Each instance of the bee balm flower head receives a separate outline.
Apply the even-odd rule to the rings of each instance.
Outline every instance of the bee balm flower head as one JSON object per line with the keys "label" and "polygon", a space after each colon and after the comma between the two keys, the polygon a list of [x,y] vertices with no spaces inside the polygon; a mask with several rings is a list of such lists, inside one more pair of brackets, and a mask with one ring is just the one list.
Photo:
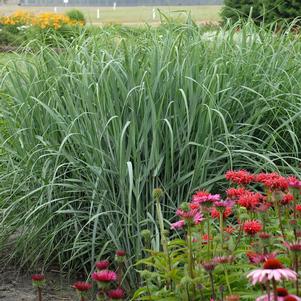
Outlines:
{"label": "bee balm flower head", "polygon": [[254,236],[254,235],[262,230],[262,225],[259,221],[255,220],[248,220],[250,221],[246,221],[243,227],[244,232],[249,235]]}
{"label": "bee balm flower head", "polygon": [[109,267],[110,263],[108,260],[104,260],[96,262],[96,268],[98,271],[107,269]]}
{"label": "bee balm flower head", "polygon": [[116,288],[118,289],[111,290],[107,292],[107,296],[111,299],[109,300],[123,300],[125,297],[125,293],[123,289],[121,288]]}
{"label": "bee balm flower head", "polygon": [[96,281],[100,289],[101,288],[107,288],[110,284],[112,282],[116,281],[117,277],[117,275],[115,272],[108,270],[101,270],[103,271],[94,272],[91,277],[92,277],[93,280]]}
{"label": "bee balm flower head", "polygon": [[45,284],[45,280],[46,282],[44,274],[33,274],[31,277],[33,286],[35,287],[39,287],[40,288],[44,286]]}
{"label": "bee balm flower head", "polygon": [[79,282],[75,282],[72,286],[72,289],[73,287],[81,298],[81,300],[84,300],[85,295],[86,296],[88,289],[89,291],[92,287],[92,285],[91,284],[86,282],[78,281]]}

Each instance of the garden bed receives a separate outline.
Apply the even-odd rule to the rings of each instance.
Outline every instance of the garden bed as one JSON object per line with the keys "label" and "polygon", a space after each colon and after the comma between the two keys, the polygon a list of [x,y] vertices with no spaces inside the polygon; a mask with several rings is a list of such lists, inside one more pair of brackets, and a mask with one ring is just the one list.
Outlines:
{"label": "garden bed", "polygon": [[[1,272],[0,277],[0,300],[11,301],[36,301],[36,292],[32,286],[31,277],[30,273],[24,271],[20,271],[13,266],[8,266]],[[50,301],[57,301],[64,300],[66,301],[75,299],[73,290],[71,288],[65,280],[63,280],[62,275],[57,272],[53,271],[48,273],[47,274],[47,284],[44,289],[43,295],[45,300]]]}

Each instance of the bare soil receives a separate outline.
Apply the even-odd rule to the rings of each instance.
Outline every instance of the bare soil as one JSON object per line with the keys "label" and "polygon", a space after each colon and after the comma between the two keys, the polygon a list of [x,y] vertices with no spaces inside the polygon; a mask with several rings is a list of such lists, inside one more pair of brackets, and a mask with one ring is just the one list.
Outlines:
{"label": "bare soil", "polygon": [[[0,300],[9,301],[36,301],[37,299],[36,291],[32,286],[31,278],[31,274],[26,272],[17,272],[15,268],[11,267],[6,267],[4,271],[1,272],[0,277]],[[72,288],[70,286],[70,282],[69,284],[60,273],[54,272],[44,273],[47,279],[46,284],[43,290],[43,301],[64,301],[77,300]]]}

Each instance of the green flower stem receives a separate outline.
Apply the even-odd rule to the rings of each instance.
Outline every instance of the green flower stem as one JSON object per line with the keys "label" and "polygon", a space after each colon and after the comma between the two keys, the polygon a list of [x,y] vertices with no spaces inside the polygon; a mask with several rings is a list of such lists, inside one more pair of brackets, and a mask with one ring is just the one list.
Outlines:
{"label": "green flower stem", "polygon": [[212,295],[212,297],[215,301],[216,297],[214,283],[213,275],[212,272],[209,272],[210,283],[211,287]]}
{"label": "green flower stem", "polygon": [[274,301],[278,301],[277,289],[277,285],[275,279],[272,280],[273,289]]}
{"label": "green flower stem", "polygon": [[152,299],[151,291],[150,290],[148,280],[146,283],[147,289],[149,296],[149,300],[153,300]]}
{"label": "green flower stem", "polygon": [[191,279],[194,279],[193,262],[192,242],[192,234],[191,227],[189,224],[187,232],[187,237],[188,255],[188,265],[189,275]]}
{"label": "green flower stem", "polygon": [[[294,205],[293,212],[293,217],[295,221],[297,218],[297,214],[296,210],[297,200],[299,193],[297,194],[294,189],[293,197],[294,195],[293,202],[293,207]],[[294,233],[295,241],[297,241],[297,232],[295,226],[293,230]]]}
{"label": "green flower stem", "polygon": [[[195,278],[194,271],[194,261],[193,256],[192,237],[192,230],[191,225],[188,225],[187,234],[187,238],[188,256],[188,269],[189,275],[192,280]],[[194,283],[192,288],[193,292],[193,298],[188,300],[195,300],[196,292],[195,284]]]}
{"label": "green flower stem", "polygon": [[208,258],[210,257],[210,222],[209,215],[208,213],[207,226],[207,233],[208,237],[207,244]]}
{"label": "green flower stem", "polygon": [[296,295],[299,296],[299,282],[298,277],[299,279],[298,271],[299,267],[298,269],[298,255],[296,251],[295,256],[295,271],[297,275],[295,285],[296,283]]}
{"label": "green flower stem", "polygon": [[268,280],[266,283],[266,287],[267,291],[268,301],[272,301],[270,300],[271,298],[270,283]]}
{"label": "green flower stem", "polygon": [[[163,250],[164,253],[167,259],[168,263],[169,273],[171,270],[171,263],[168,249],[166,236],[165,235],[163,217],[160,202],[160,197],[157,197],[155,198],[156,202],[156,206],[158,219],[161,235],[161,242]],[[170,287],[171,287],[171,282],[170,278],[167,282],[167,286]]]}
{"label": "green flower stem", "polygon": [[224,267],[225,278],[227,286],[228,289],[230,294],[232,294],[232,292],[229,280],[228,272],[226,267]]}
{"label": "green flower stem", "polygon": [[221,245],[221,250],[223,250],[224,242],[224,235],[223,222],[224,224],[223,212],[220,212],[220,229]]}
{"label": "green flower stem", "polygon": [[42,288],[40,287],[38,287],[38,300],[41,301],[42,301]]}
{"label": "green flower stem", "polygon": [[285,234],[282,223],[281,216],[281,211],[279,201],[277,197],[275,192],[273,192],[271,196],[272,200],[273,203],[275,204],[278,217],[279,225],[283,238],[283,239],[285,238]]}

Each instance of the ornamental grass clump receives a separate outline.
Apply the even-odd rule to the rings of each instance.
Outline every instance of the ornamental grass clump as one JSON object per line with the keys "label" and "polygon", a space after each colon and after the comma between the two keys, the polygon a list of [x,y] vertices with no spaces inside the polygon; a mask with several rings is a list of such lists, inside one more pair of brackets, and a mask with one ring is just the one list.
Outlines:
{"label": "ornamental grass clump", "polygon": [[[144,252],[142,230],[151,230],[151,241],[147,241],[157,252],[160,248],[161,231],[157,224],[159,213],[158,199],[152,196],[153,188],[160,187],[165,195],[159,199],[163,221],[164,230],[169,229],[168,221],[179,222],[177,232],[186,230],[186,220],[173,218],[182,201],[188,202],[195,191],[211,190],[213,196],[227,185],[223,174],[234,167],[247,170],[252,174],[260,170],[300,175],[300,137],[301,87],[299,63],[301,59],[300,38],[290,34],[276,34],[271,30],[247,24],[238,31],[235,27],[225,33],[224,29],[209,41],[204,38],[203,29],[190,22],[184,25],[167,24],[158,28],[130,29],[122,27],[105,27],[90,36],[87,31],[72,39],[59,41],[59,51],[38,44],[36,55],[16,55],[11,63],[1,70],[0,93],[1,117],[5,122],[5,129],[1,131],[0,208],[0,246],[5,247],[11,243],[10,237],[15,237],[13,252],[6,256],[22,265],[34,266],[41,262],[48,266],[55,263],[71,273],[84,268],[90,272],[100,253],[104,259],[116,248],[124,249],[129,254],[126,265],[129,270],[126,275],[136,286],[139,282],[133,264]],[[213,197],[201,212],[203,220],[190,228],[203,227],[202,234],[211,234],[205,240],[208,257],[216,250],[216,239],[223,240],[225,250],[246,237],[243,228],[244,221],[257,220],[262,223],[264,233],[268,231],[266,209],[275,212],[275,208],[280,208],[280,219],[286,226],[286,219],[296,199],[282,207],[281,191],[268,194],[259,189],[267,200],[258,197],[256,188],[241,200],[242,206],[228,206],[221,216]],[[245,173],[235,189],[241,189],[250,179]],[[202,236],[192,238],[193,249],[203,243]],[[217,265],[218,275],[226,274],[222,266]],[[256,235],[246,238],[251,241],[259,239]],[[279,234],[273,233],[271,245]],[[168,278],[174,278],[172,266]],[[296,227],[296,237],[301,233]],[[223,192],[221,199],[227,199]],[[266,252],[272,252],[267,245]],[[271,224],[276,227],[276,220]]]}

